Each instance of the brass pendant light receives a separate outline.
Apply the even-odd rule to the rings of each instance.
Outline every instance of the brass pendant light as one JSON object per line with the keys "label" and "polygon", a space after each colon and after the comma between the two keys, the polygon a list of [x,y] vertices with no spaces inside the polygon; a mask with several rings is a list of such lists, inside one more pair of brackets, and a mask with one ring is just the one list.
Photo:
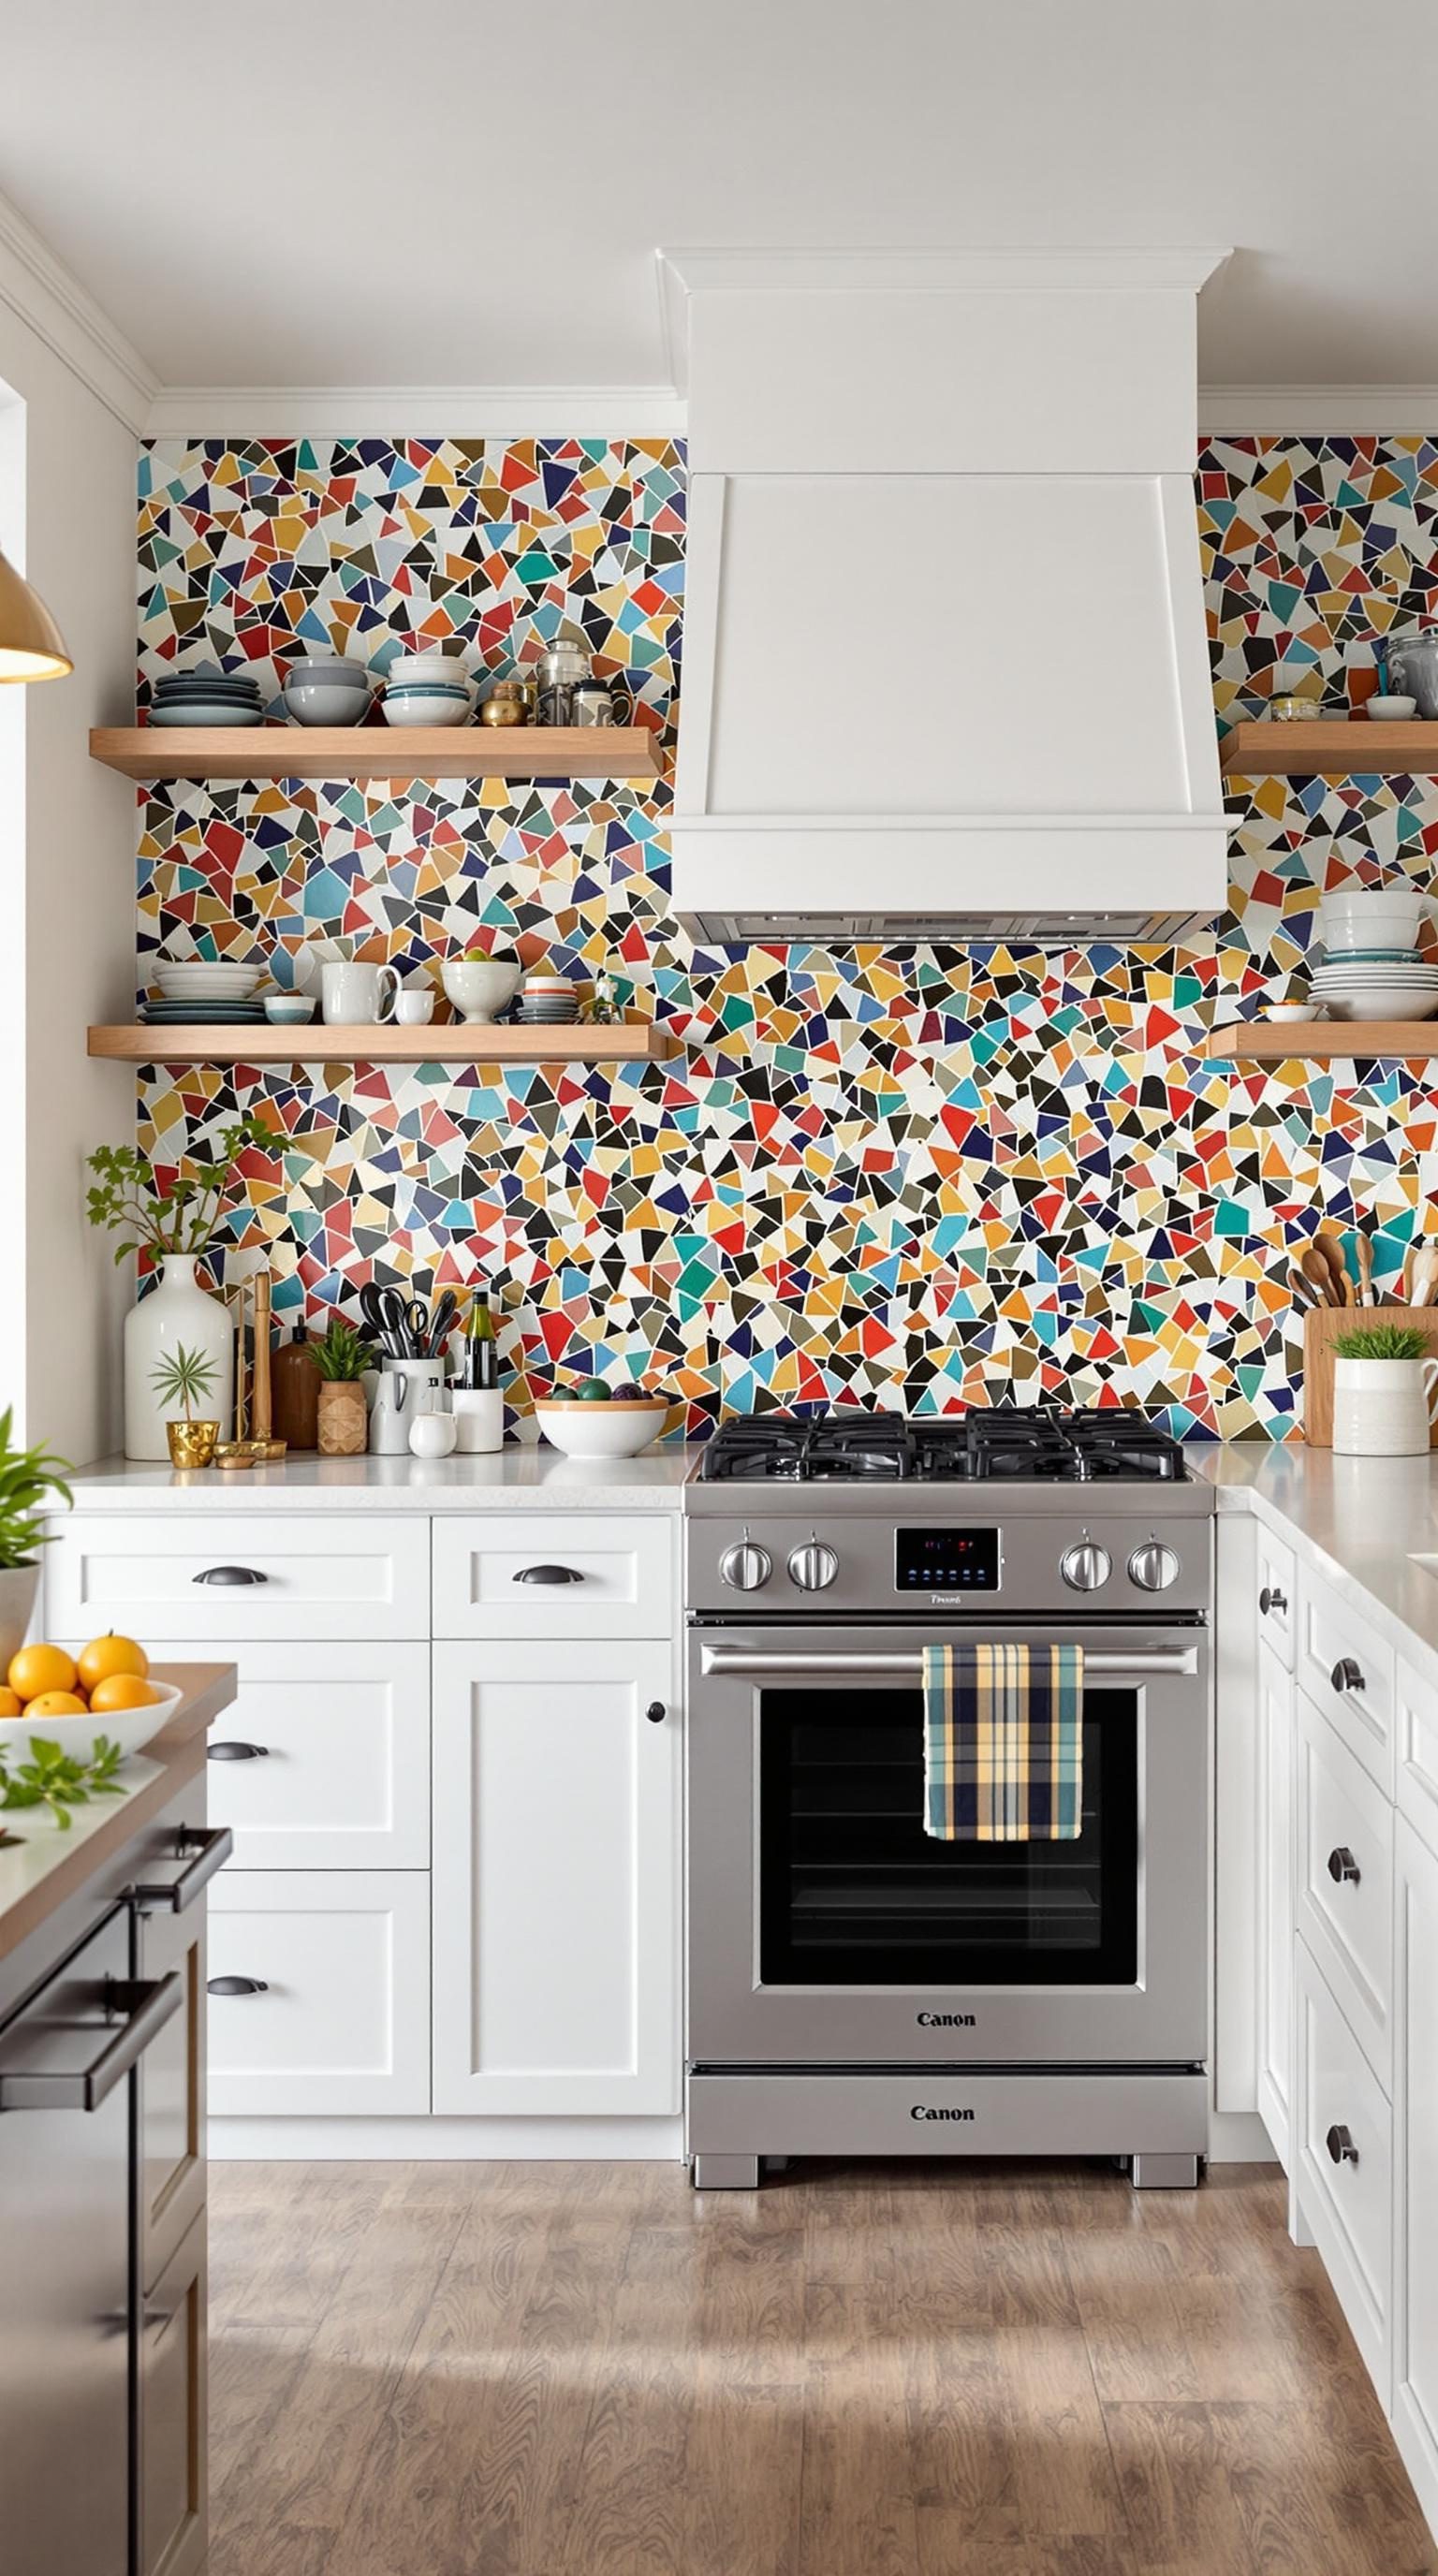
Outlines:
{"label": "brass pendant light", "polygon": [[70,675],[73,665],[57,625],[40,599],[0,551],[0,683],[37,681]]}

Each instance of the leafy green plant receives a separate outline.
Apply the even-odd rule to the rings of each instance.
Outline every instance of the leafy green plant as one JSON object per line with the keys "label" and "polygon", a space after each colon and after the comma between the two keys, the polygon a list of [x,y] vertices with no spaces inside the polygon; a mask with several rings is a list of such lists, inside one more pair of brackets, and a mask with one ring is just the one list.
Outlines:
{"label": "leafy green plant", "polygon": [[334,1316],[323,1338],[308,1345],[310,1355],[323,1378],[331,1382],[357,1381],[374,1362],[370,1345],[342,1317]]}
{"label": "leafy green plant", "polygon": [[0,1745],[0,1809],[22,1809],[45,1805],[62,1831],[71,1828],[70,1808],[88,1803],[93,1797],[126,1795],[126,1789],[114,1776],[123,1757],[119,1745],[102,1734],[95,1737],[88,1761],[65,1753],[58,1743],[35,1736],[29,1738],[31,1759],[19,1764],[12,1775],[6,1748]]}
{"label": "leafy green plant", "polygon": [[271,1128],[258,1112],[248,1112],[219,1130],[213,1161],[181,1163],[162,1184],[149,1157],[131,1146],[101,1146],[88,1157],[88,1168],[98,1176],[86,1199],[88,1222],[123,1234],[114,1256],[116,1263],[143,1247],[159,1258],[201,1254],[214,1238],[240,1155],[250,1147],[272,1154],[292,1145],[289,1136]]}
{"label": "leafy green plant", "polygon": [[36,1551],[49,1540],[40,1519],[40,1507],[47,1494],[59,1494],[68,1505],[74,1499],[64,1477],[69,1472],[67,1463],[38,1447],[19,1449],[12,1444],[13,1408],[8,1406],[0,1417],[0,1570],[10,1571],[35,1562]]}
{"label": "leafy green plant", "polygon": [[186,1423],[193,1422],[192,1404],[213,1395],[217,1367],[213,1359],[198,1348],[178,1344],[173,1351],[163,1354],[151,1373],[151,1382],[162,1405],[182,1404]]}
{"label": "leafy green plant", "polygon": [[1425,1357],[1431,1345],[1421,1332],[1411,1328],[1391,1325],[1354,1328],[1336,1337],[1333,1346],[1337,1356],[1360,1360],[1404,1360]]}

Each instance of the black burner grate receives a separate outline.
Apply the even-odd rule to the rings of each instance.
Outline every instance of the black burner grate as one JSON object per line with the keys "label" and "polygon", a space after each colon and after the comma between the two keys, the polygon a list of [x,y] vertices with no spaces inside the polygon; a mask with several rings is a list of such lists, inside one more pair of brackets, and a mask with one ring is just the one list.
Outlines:
{"label": "black burner grate", "polygon": [[827,1483],[867,1481],[998,1482],[1184,1481],[1186,1473],[1181,1447],[1164,1428],[1131,1408],[1083,1412],[997,1407],[929,1422],[910,1422],[899,1416],[834,1413],[808,1419],[778,1414],[723,1423],[705,1451],[700,1472],[704,1481]]}

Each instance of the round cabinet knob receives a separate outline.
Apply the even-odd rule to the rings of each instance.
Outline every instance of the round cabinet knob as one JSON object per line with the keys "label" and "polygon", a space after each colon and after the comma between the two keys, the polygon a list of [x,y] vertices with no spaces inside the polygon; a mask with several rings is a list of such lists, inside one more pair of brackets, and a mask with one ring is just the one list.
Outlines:
{"label": "round cabinet knob", "polygon": [[1060,1567],[1062,1578],[1068,1586],[1082,1593],[1093,1593],[1106,1583],[1112,1570],[1111,1558],[1103,1547],[1086,1537],[1063,1554]]}
{"label": "round cabinet knob", "polygon": [[1360,2161],[1359,2152],[1348,2127],[1343,2124],[1335,2124],[1328,2129],[1325,2140],[1326,2149],[1331,2160],[1338,2165],[1346,2163],[1356,2166]]}
{"label": "round cabinet knob", "polygon": [[813,1538],[808,1542],[792,1551],[786,1561],[791,1582],[806,1593],[820,1591],[833,1584],[839,1569],[839,1560],[833,1548]]}
{"label": "round cabinet knob", "polygon": [[1133,1551],[1128,1561],[1128,1577],[1138,1587],[1153,1594],[1167,1589],[1176,1581],[1181,1570],[1180,1559],[1171,1548],[1152,1538]]}
{"label": "round cabinet knob", "polygon": [[746,1537],[741,1543],[731,1546],[721,1556],[719,1570],[725,1584],[746,1593],[756,1591],[767,1583],[772,1572],[772,1558],[766,1549]]}

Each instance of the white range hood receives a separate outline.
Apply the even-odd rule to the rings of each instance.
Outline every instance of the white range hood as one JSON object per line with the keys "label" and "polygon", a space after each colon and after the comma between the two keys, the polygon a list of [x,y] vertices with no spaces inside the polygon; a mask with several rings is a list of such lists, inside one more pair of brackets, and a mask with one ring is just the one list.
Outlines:
{"label": "white range hood", "polygon": [[673,861],[675,910],[707,941],[1012,939],[1049,945],[1163,939],[1224,906],[1226,847],[1192,482],[1196,442],[1196,299],[1222,251],[956,254],[677,252],[660,256],[673,367],[688,396],[691,491]]}

